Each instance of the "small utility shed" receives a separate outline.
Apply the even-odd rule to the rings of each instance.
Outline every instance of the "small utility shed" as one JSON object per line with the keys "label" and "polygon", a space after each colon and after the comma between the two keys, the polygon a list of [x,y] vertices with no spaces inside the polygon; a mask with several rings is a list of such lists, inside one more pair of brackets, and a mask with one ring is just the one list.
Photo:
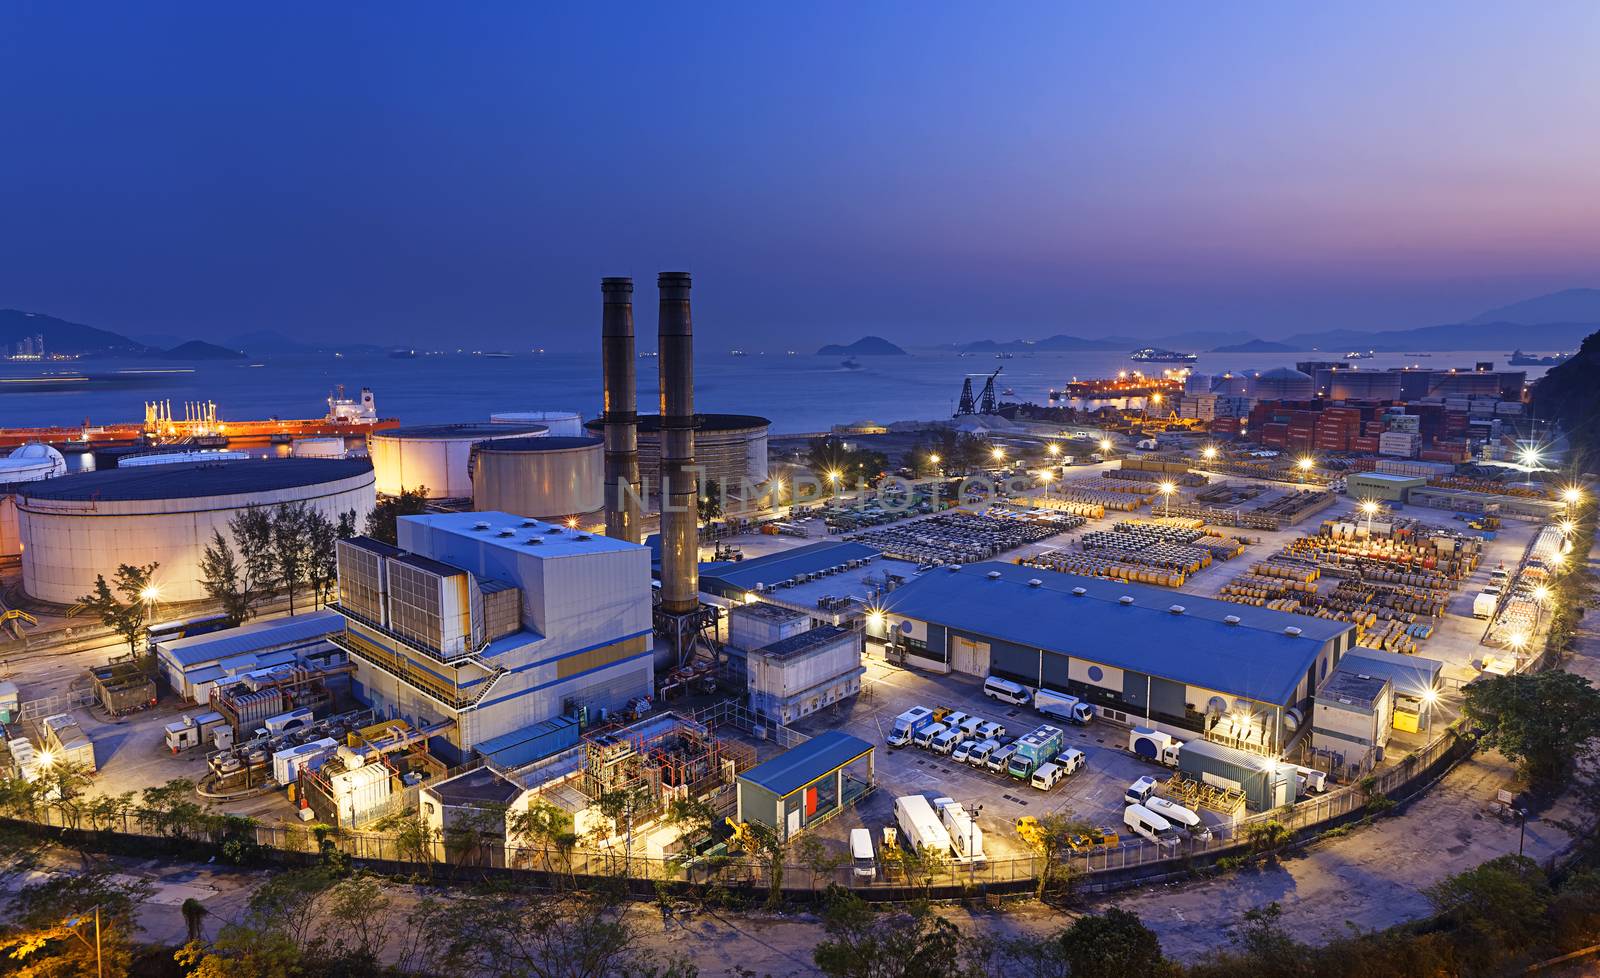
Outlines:
{"label": "small utility shed", "polygon": [[1363,674],[1388,680],[1393,688],[1393,728],[1404,732],[1423,733],[1431,728],[1431,714],[1440,687],[1443,662],[1422,656],[1402,654],[1357,646],[1347,650],[1338,665],[1338,670]]}
{"label": "small utility shed", "polygon": [[872,745],[858,737],[832,730],[737,775],[737,821],[761,824],[773,829],[786,840],[854,803],[875,785],[875,765]]}
{"label": "small utility shed", "polygon": [[300,661],[307,657],[334,651],[327,637],[344,629],[344,619],[338,612],[325,609],[290,617],[255,622],[236,628],[157,643],[155,648],[159,667],[176,693],[185,699],[199,703],[207,702],[210,690],[219,682],[255,670]]}
{"label": "small utility shed", "polygon": [[1389,502],[1405,502],[1406,494],[1412,489],[1424,487],[1428,484],[1426,478],[1378,472],[1361,472],[1349,475],[1346,480],[1346,495],[1359,500],[1373,500]]}
{"label": "small utility shed", "polygon": [[1196,739],[1185,743],[1179,755],[1179,771],[1188,778],[1215,787],[1242,791],[1249,809],[1264,811],[1295,802],[1297,795],[1296,769],[1272,758],[1239,750],[1209,741]]}

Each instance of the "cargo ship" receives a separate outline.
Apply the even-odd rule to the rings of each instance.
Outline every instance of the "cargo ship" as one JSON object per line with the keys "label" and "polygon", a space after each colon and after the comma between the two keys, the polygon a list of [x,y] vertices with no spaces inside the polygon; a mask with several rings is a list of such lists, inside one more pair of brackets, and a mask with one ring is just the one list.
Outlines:
{"label": "cargo ship", "polygon": [[306,437],[364,437],[372,432],[398,427],[398,419],[377,417],[372,390],[363,387],[358,398],[346,398],[340,386],[327,399],[328,411],[322,418],[227,421],[220,419],[214,401],[181,402],[175,410],[171,401],[146,402],[143,421],[94,426],[86,420],[82,425],[26,428],[0,428],[0,450],[32,443],[46,443],[66,452],[117,446],[183,444],[211,448],[248,448],[290,443]]}
{"label": "cargo ship", "polygon": [[[1183,381],[1177,376],[1149,377],[1135,370],[1131,374],[1122,372],[1115,378],[1080,380],[1075,379],[1062,390],[1051,389],[1048,394],[1052,400],[1067,398],[1088,401],[1115,400],[1129,398],[1144,398],[1159,394],[1165,397],[1179,397],[1183,391]],[[1184,371],[1168,371],[1169,374],[1180,374]]]}
{"label": "cargo ship", "polygon": [[1198,353],[1180,352],[1157,348],[1149,347],[1132,352],[1129,356],[1130,360],[1137,362],[1170,362],[1191,363],[1197,361]]}
{"label": "cargo ship", "polygon": [[1560,364],[1568,357],[1564,354],[1557,354],[1542,357],[1534,354],[1527,354],[1519,349],[1508,355],[1508,364],[1514,366],[1552,366]]}

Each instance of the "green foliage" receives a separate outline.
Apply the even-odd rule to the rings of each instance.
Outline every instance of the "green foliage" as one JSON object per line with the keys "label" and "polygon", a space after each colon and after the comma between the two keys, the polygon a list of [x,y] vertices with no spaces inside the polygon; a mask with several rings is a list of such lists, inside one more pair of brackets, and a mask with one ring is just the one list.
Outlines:
{"label": "green foliage", "polygon": [[705,482],[701,489],[698,506],[698,517],[701,523],[709,523],[721,517],[723,510],[722,490],[718,481],[713,479]]}
{"label": "green foliage", "polygon": [[142,815],[147,824],[159,835],[176,840],[195,838],[209,825],[208,811],[197,799],[195,783],[191,779],[177,778],[163,785],[145,789],[142,795]]}
{"label": "green foliage", "polygon": [[1022,834],[1024,844],[1041,860],[1035,897],[1041,898],[1053,889],[1068,890],[1071,884],[1070,861],[1070,841],[1077,836],[1085,836],[1095,831],[1095,826],[1064,811],[1039,816],[1030,830]]}
{"label": "green foliage", "polygon": [[814,947],[813,960],[819,970],[831,978],[926,978],[930,976],[951,976],[960,973],[964,945],[955,926],[919,903],[908,912],[878,914],[858,897],[845,891],[833,890],[824,917],[825,938]]}
{"label": "green foliage", "polygon": [[1428,889],[1427,895],[1441,921],[1455,931],[1457,943],[1471,957],[1487,960],[1499,952],[1520,950],[1530,944],[1541,928],[1543,916],[1550,903],[1551,891],[1546,877],[1534,861],[1525,857],[1506,855],[1448,878]]}
{"label": "green foliage", "polygon": [[1464,722],[1485,730],[1482,742],[1517,762],[1532,785],[1547,788],[1563,782],[1573,773],[1579,759],[1591,753],[1600,734],[1600,692],[1586,679],[1564,671],[1554,670],[1537,673],[1484,677],[1467,686],[1463,706]]}
{"label": "green foliage", "polygon": [[428,488],[419,486],[416,490],[403,490],[399,496],[387,496],[380,498],[366,520],[365,535],[391,545],[398,545],[397,523],[398,517],[424,514],[427,508]]}
{"label": "green foliage", "polygon": [[290,616],[294,614],[295,591],[309,583],[310,569],[313,563],[310,537],[313,511],[302,501],[276,507],[272,517],[272,550],[278,585],[287,591]]}
{"label": "green foliage", "polygon": [[1246,841],[1254,853],[1268,855],[1269,860],[1274,859],[1278,851],[1292,839],[1292,832],[1275,818],[1248,825],[1245,835]]}
{"label": "green foliage", "polygon": [[146,883],[115,874],[96,864],[69,874],[50,875],[37,882],[21,885],[7,897],[5,905],[6,933],[0,940],[0,960],[20,967],[17,973],[49,978],[94,974],[96,970],[96,908],[99,914],[100,953],[109,975],[128,974],[136,904],[150,895],[151,889]]}
{"label": "green foliage", "polygon": [[218,603],[232,625],[240,625],[253,615],[257,596],[249,585],[244,567],[238,559],[232,546],[219,530],[213,530],[213,541],[205,548],[200,565],[202,576],[200,582],[209,597]]}
{"label": "green foliage", "polygon": [[158,561],[144,565],[120,564],[109,585],[103,575],[97,575],[94,591],[78,598],[78,602],[97,617],[102,623],[126,641],[132,654],[138,655],[140,641],[145,637],[151,603],[144,595],[153,585],[154,572],[160,567]]}

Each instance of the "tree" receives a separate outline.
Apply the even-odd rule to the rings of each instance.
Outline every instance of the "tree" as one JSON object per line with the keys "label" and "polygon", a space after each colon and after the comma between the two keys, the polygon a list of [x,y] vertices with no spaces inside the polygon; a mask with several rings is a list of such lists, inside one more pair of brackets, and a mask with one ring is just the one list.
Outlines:
{"label": "tree", "polygon": [[186,839],[196,834],[206,821],[207,811],[196,799],[195,784],[191,779],[179,778],[160,786],[143,789],[141,816],[159,835],[174,839]]}
{"label": "tree", "polygon": [[1126,978],[1133,975],[1154,976],[1164,973],[1168,968],[1155,933],[1143,925],[1137,915],[1119,908],[1111,908],[1102,914],[1081,916],[1058,937],[1073,978]]}
{"label": "tree", "polygon": [[93,772],[86,765],[58,758],[40,773],[35,785],[40,797],[51,800],[70,828],[79,828],[90,799],[83,793],[94,784]]}
{"label": "tree", "polygon": [[202,940],[204,918],[208,915],[208,911],[202,902],[195,898],[191,897],[185,899],[180,908],[186,927],[186,943],[194,943]]}
{"label": "tree", "polygon": [[571,831],[574,821],[568,812],[542,799],[535,799],[527,807],[511,811],[505,815],[506,844],[508,848],[520,851],[529,846],[536,846],[542,854],[545,868],[549,868],[549,849],[560,835]]}
{"label": "tree", "polygon": [[1467,686],[1463,707],[1466,724],[1485,729],[1481,742],[1517,762],[1532,785],[1549,788],[1565,782],[1575,769],[1579,759],[1591,753],[1600,734],[1600,692],[1586,679],[1564,671],[1553,670],[1539,673],[1484,677]]}
{"label": "tree", "polygon": [[305,531],[307,547],[306,581],[312,591],[315,604],[319,606],[326,602],[337,582],[337,543],[340,538],[338,525],[319,511],[311,510],[307,514]]}
{"label": "tree", "polygon": [[1267,820],[1253,823],[1247,827],[1245,837],[1252,851],[1258,854],[1266,854],[1269,864],[1275,864],[1277,852],[1292,839],[1292,832],[1274,817]]}
{"label": "tree", "polygon": [[427,511],[428,490],[426,486],[402,490],[399,496],[387,496],[380,498],[366,520],[365,535],[391,545],[398,545],[398,518],[403,516],[420,515]]}
{"label": "tree", "polygon": [[151,893],[150,885],[93,865],[69,874],[54,875],[16,889],[5,902],[8,926],[0,940],[0,958],[17,967],[17,973],[49,978],[96,974],[98,925],[98,956],[107,975],[128,974],[136,904]]}
{"label": "tree", "polygon": [[202,576],[200,583],[210,598],[219,604],[233,626],[241,625],[253,614],[256,595],[248,587],[246,572],[236,556],[233,548],[220,531],[213,529],[213,542],[205,548],[200,565]]}
{"label": "tree", "polygon": [[810,888],[815,891],[818,877],[830,875],[841,867],[848,861],[846,855],[840,850],[824,842],[813,834],[807,834],[799,839],[794,846],[795,853],[801,864],[809,870],[811,875]]}
{"label": "tree", "polygon": [[1426,891],[1429,901],[1444,921],[1456,929],[1457,939],[1468,956],[1491,958],[1499,951],[1518,951],[1528,946],[1537,933],[1552,896],[1547,878],[1534,860],[1520,856],[1506,855],[1447,878]]}
{"label": "tree", "polygon": [[78,603],[96,615],[101,622],[127,641],[131,654],[139,656],[139,641],[146,634],[148,610],[154,599],[153,575],[160,565],[157,561],[146,565],[120,564],[109,586],[103,575],[97,575],[94,591],[78,598]]}
{"label": "tree", "polygon": [[957,447],[957,434],[953,429],[941,428],[920,433],[907,453],[902,458],[902,465],[921,476],[928,477],[937,476],[945,467],[956,465]]}
{"label": "tree", "polygon": [[702,488],[702,493],[699,499],[698,514],[701,523],[709,523],[721,517],[723,510],[722,491],[720,485],[715,479],[707,481]]}
{"label": "tree", "polygon": [[293,617],[295,591],[308,582],[312,554],[309,538],[311,530],[311,510],[302,502],[278,506],[272,517],[272,550],[279,583],[288,593],[289,613]]}
{"label": "tree", "polygon": [[761,866],[769,884],[767,907],[774,909],[781,905],[784,864],[789,844],[780,831],[759,822],[745,822],[733,838],[737,844]]}
{"label": "tree", "polygon": [[1249,963],[1239,973],[1291,976],[1308,973],[1306,946],[1291,938],[1281,924],[1282,906],[1274,901],[1263,907],[1251,908],[1244,913],[1242,925],[1234,936],[1234,941]]}
{"label": "tree", "polygon": [[823,920],[827,937],[815,946],[812,959],[820,971],[831,978],[926,978],[931,975],[950,976],[960,974],[962,943],[955,925],[931,912],[925,904],[917,904],[908,912],[879,914],[853,893],[836,889],[831,894]]}
{"label": "tree", "polygon": [[1035,896],[1041,899],[1051,886],[1063,885],[1070,881],[1069,862],[1072,837],[1093,833],[1094,828],[1091,824],[1064,812],[1043,815],[1035,819],[1026,818],[1018,823],[1019,835],[1027,847],[1041,858],[1041,863]]}
{"label": "tree", "polygon": [[243,567],[243,590],[252,596],[252,606],[277,585],[277,566],[273,543],[273,518],[269,508],[250,506],[230,519],[229,529]]}

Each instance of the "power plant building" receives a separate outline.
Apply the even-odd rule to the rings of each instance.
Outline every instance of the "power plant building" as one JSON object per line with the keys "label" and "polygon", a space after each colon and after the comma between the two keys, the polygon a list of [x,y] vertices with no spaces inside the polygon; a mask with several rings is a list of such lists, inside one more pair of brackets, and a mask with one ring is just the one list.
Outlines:
{"label": "power plant building", "polygon": [[339,542],[339,610],[346,627],[331,639],[351,654],[355,694],[385,716],[403,718],[418,727],[449,720],[454,727],[433,742],[432,750],[451,761],[461,761],[485,743],[561,715],[598,715],[653,692],[650,556],[642,546],[501,512],[468,512],[405,517],[398,520],[398,548],[362,537]]}
{"label": "power plant building", "polygon": [[205,599],[200,562],[216,531],[228,536],[230,521],[247,508],[303,503],[331,520],[352,511],[359,527],[375,505],[373,468],[366,460],[288,458],[217,461],[117,468],[59,477],[14,487],[25,592],[39,600],[71,605],[94,588],[97,575],[110,574],[120,564],[160,563],[155,577],[162,603]]}

